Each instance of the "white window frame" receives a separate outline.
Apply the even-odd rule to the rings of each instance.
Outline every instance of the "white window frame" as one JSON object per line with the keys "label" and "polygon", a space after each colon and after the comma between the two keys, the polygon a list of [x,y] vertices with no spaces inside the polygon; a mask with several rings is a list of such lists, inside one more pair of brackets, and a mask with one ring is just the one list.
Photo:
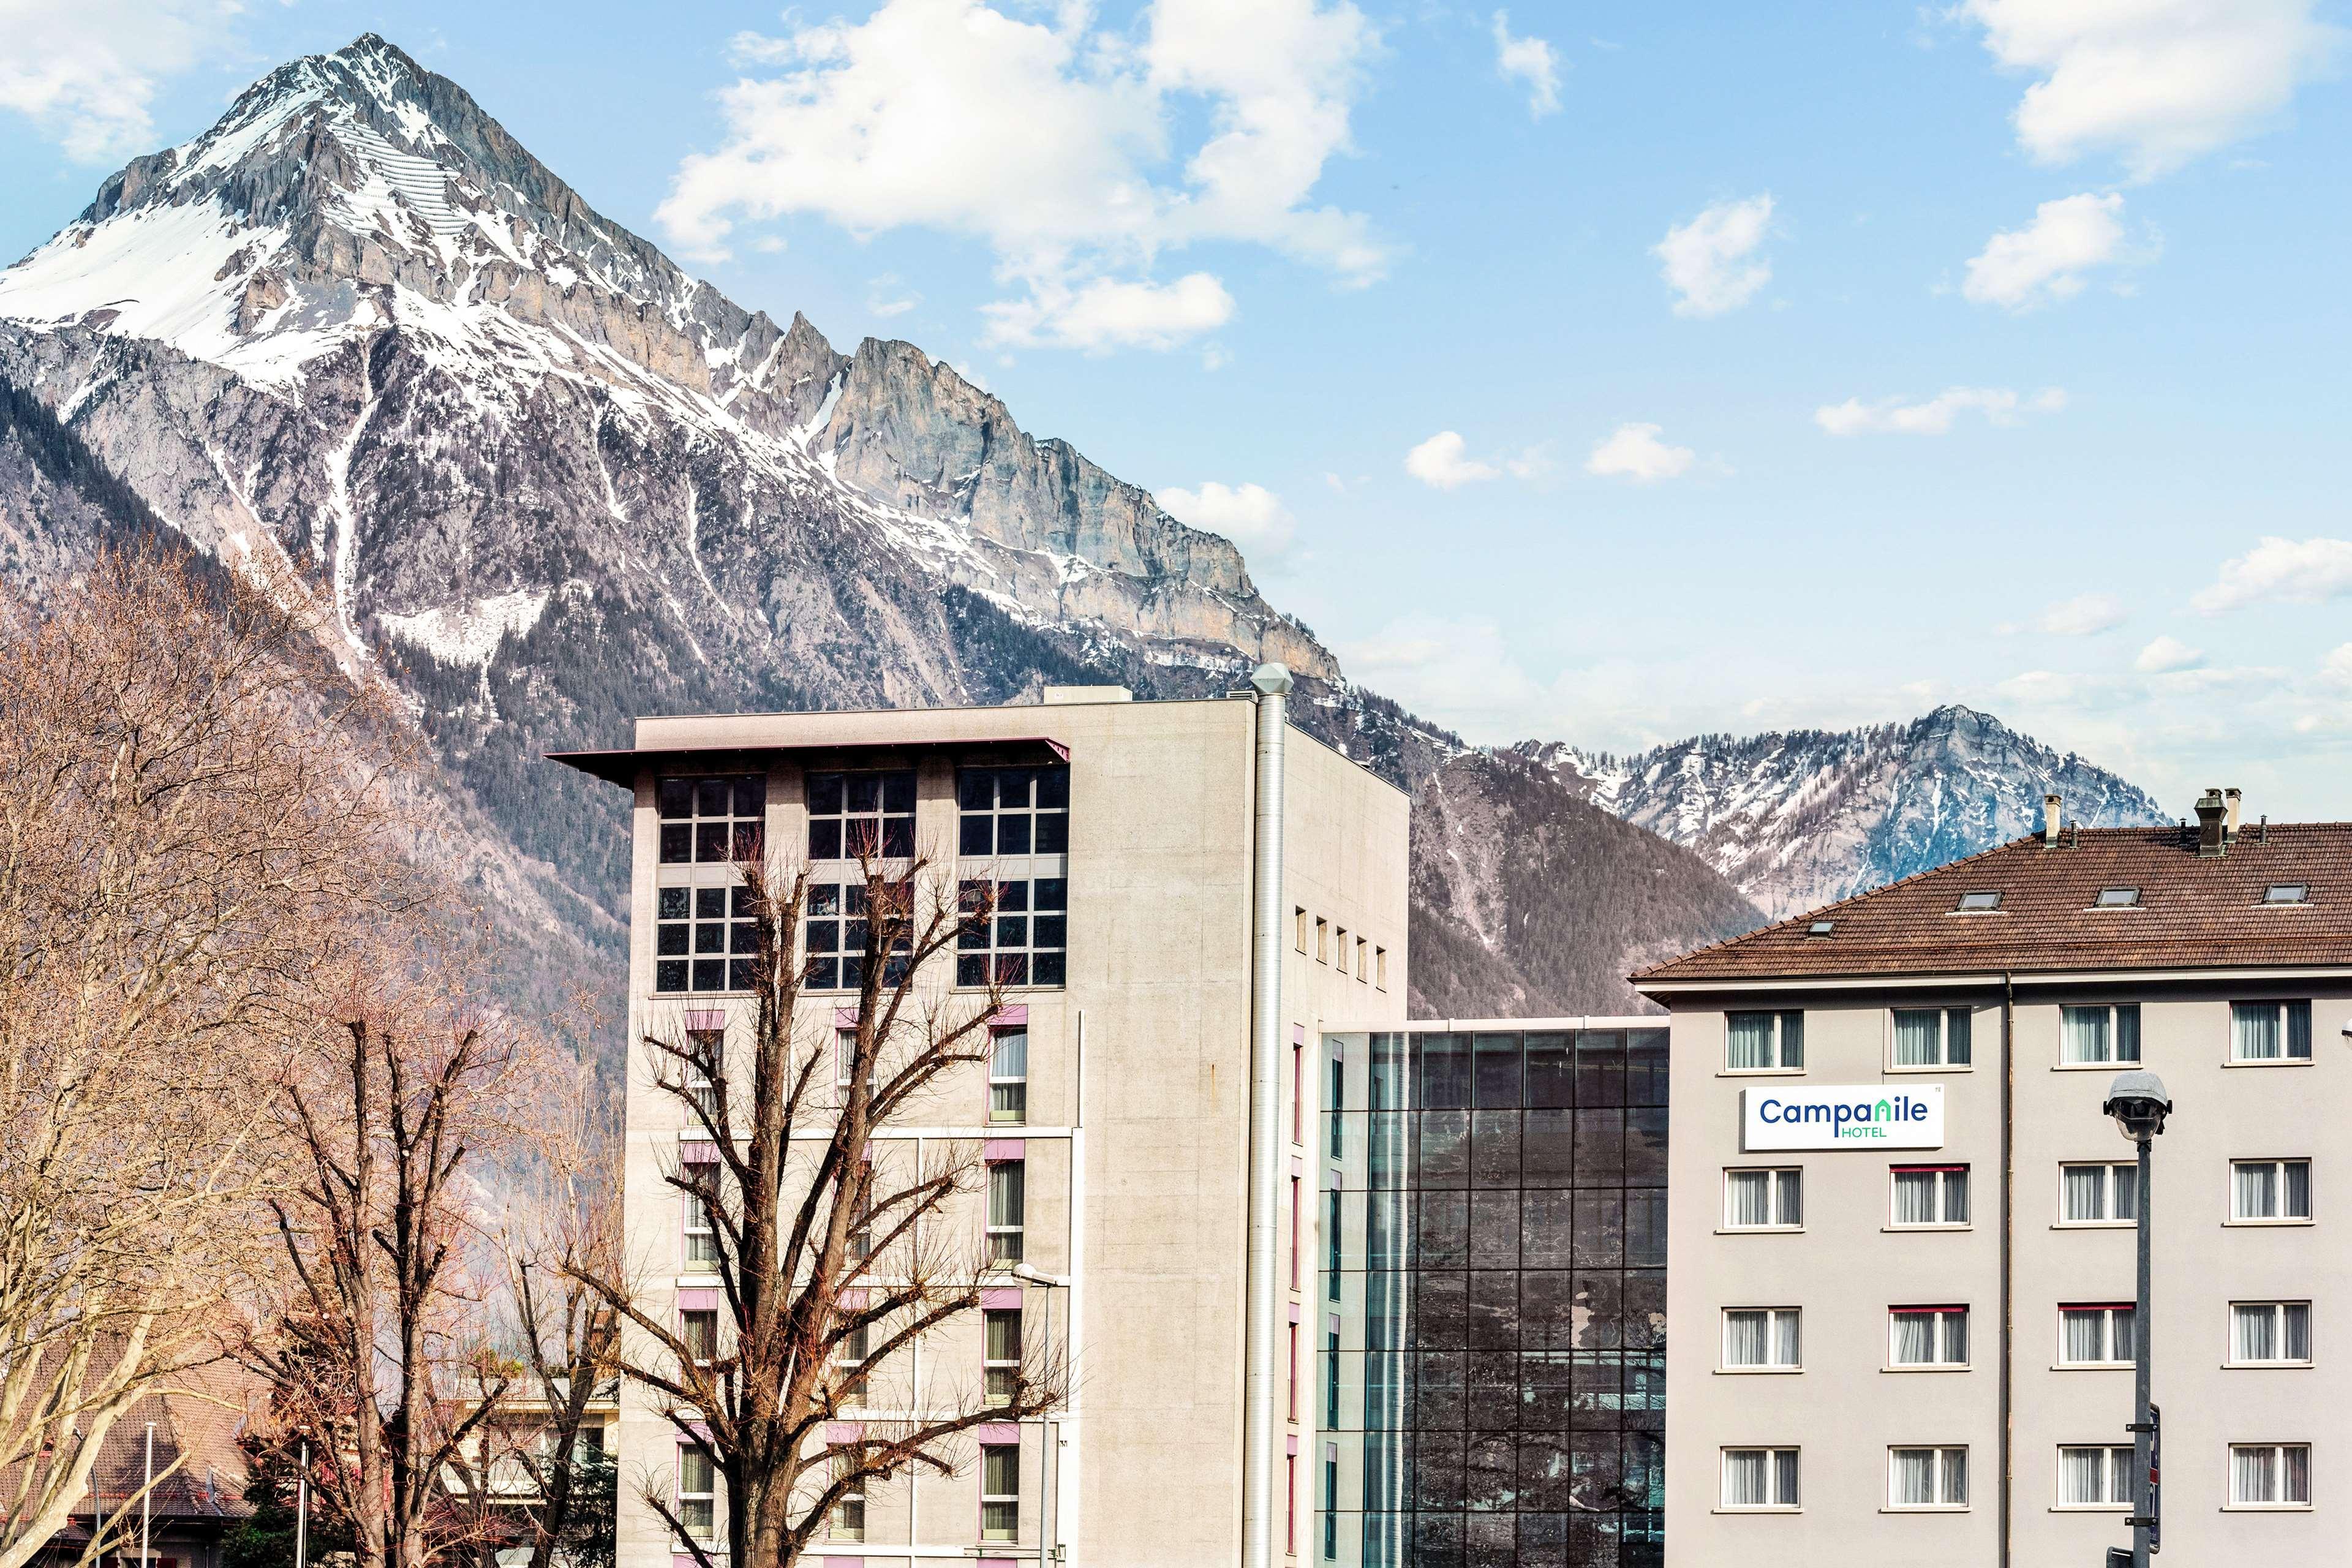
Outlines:
{"label": "white window frame", "polygon": [[[989,1095],[988,1120],[992,1125],[1026,1124],[1028,1032],[1024,1026],[992,1030],[989,1037],[987,1070]],[[1007,1039],[1019,1039],[1020,1069],[1016,1074],[1001,1071]],[[1011,1105],[1000,1108],[999,1099],[1010,1100]]]}
{"label": "white window frame", "polygon": [[[1889,1166],[1887,1229],[1902,1231],[1972,1230],[1974,1207],[1970,1166],[1963,1163],[1955,1165],[1905,1164]],[[1933,1173],[1938,1177],[1934,1184],[1937,1218],[1931,1221],[1905,1221],[1900,1217],[1897,1198],[1902,1175]],[[1948,1197],[1954,1175],[1965,1195],[1970,1217],[1958,1221],[1944,1217],[1949,1209]]]}
{"label": "white window frame", "polygon": [[688,1325],[692,1320],[706,1318],[709,1319],[709,1355],[695,1356],[693,1365],[708,1369],[717,1358],[719,1341],[719,1313],[715,1308],[683,1309],[679,1315],[679,1342],[690,1350],[695,1348],[693,1342],[695,1335]]}
{"label": "white window frame", "polygon": [[[1770,1446],[1734,1445],[1720,1449],[1718,1511],[1745,1513],[1751,1512],[1791,1513],[1802,1510],[1801,1447],[1791,1445]],[[1773,1500],[1760,1503],[1734,1503],[1729,1497],[1730,1465],[1734,1455],[1762,1454],[1765,1458],[1766,1489]],[[1795,1456],[1797,1474],[1797,1497],[1793,1500],[1782,1500],[1778,1496],[1781,1473],[1780,1459],[1782,1455]]]}
{"label": "white window frame", "polygon": [[[1006,1267],[1023,1260],[1025,1250],[1025,1163],[1018,1160],[988,1163],[983,1203],[988,1267]],[[1000,1172],[1012,1172],[1010,1184],[1015,1200],[1007,1205],[1015,1212],[1008,1221],[999,1222],[997,1216]]]}
{"label": "white window frame", "polygon": [[[1963,1304],[1932,1306],[1889,1306],[1887,1316],[1887,1370],[1905,1372],[1956,1372],[1969,1370],[1974,1347],[1969,1309]],[[1900,1318],[1926,1315],[1934,1319],[1931,1339],[1933,1358],[1924,1362],[1906,1362],[1896,1360],[1897,1322]],[[1954,1318],[1960,1320],[1959,1334],[1967,1355],[1958,1361],[1948,1359],[1948,1322]]]}
{"label": "white window frame", "polygon": [[[706,1532],[697,1535],[683,1527],[681,1533],[697,1542],[707,1545],[719,1539],[719,1519],[718,1506],[719,1478],[715,1457],[707,1447],[694,1444],[681,1444],[678,1447],[673,1499],[675,1512],[682,1527],[688,1525],[688,1510],[693,1504],[701,1504],[709,1510],[709,1522]],[[688,1491],[688,1461],[690,1455],[700,1455],[710,1469],[709,1490]]]}
{"label": "white window frame", "polygon": [[[992,1308],[984,1310],[982,1319],[983,1402],[992,1408],[1011,1404],[1013,1394],[1010,1388],[1000,1394],[995,1385],[1001,1375],[1010,1375],[1016,1382],[1022,1361],[1023,1310],[1019,1308]],[[990,1343],[989,1331],[994,1321],[1004,1318],[1011,1318],[1012,1357],[994,1356]]]}
{"label": "white window frame", "polygon": [[[1891,1073],[1931,1073],[1973,1071],[1974,1009],[1967,1005],[1948,1006],[1889,1007],[1886,1014],[1885,1070]],[[1906,1014],[1927,1014],[1935,1016],[1937,1026],[1936,1059],[1923,1063],[1905,1063],[1897,1060],[1897,1016]],[[1969,1019],[1969,1060],[1955,1063],[1951,1058],[1952,1033],[1949,1026],[1955,1015]]]}
{"label": "white window frame", "polygon": [[[2256,1368],[2307,1368],[2315,1363],[2311,1345],[2314,1325],[2311,1301],[2305,1300],[2282,1299],[2260,1300],[2234,1300],[2230,1303],[2227,1366]],[[2290,1309],[2301,1309],[2304,1315],[2304,1336],[2306,1353],[2300,1357],[2279,1356],[2268,1359],[2242,1359],[2239,1353],[2240,1342],[2237,1328],[2241,1311],[2263,1309],[2271,1314],[2273,1343],[2284,1349],[2288,1342],[2286,1315]]]}
{"label": "white window frame", "polygon": [[[2069,1369],[2103,1369],[2131,1368],[2135,1363],[2131,1357],[2116,1357],[2116,1319],[2119,1313],[2134,1321],[2137,1334],[2137,1306],[2125,1303],[2061,1303],[2058,1309],[2055,1366]],[[2095,1312],[2101,1314],[2100,1341],[2105,1355],[2096,1360],[2077,1360],[2068,1357],[2067,1314]]]}
{"label": "white window frame", "polygon": [[[857,1478],[852,1482],[853,1488],[837,1498],[828,1523],[828,1535],[835,1540],[862,1542],[866,1539],[866,1500],[864,1478]],[[837,1447],[833,1452],[835,1479],[853,1467],[850,1457]]]}
{"label": "white window frame", "polygon": [[[1020,1531],[1020,1451],[1017,1445],[983,1445],[981,1469],[982,1537],[984,1542],[1016,1542]],[[989,1454],[997,1449],[1009,1449],[1013,1454],[1013,1476],[1014,1489],[1010,1492],[989,1492],[988,1488]],[[989,1521],[991,1508],[1010,1509],[1012,1522],[1008,1525],[992,1525]]]}
{"label": "white window frame", "polygon": [[[2230,1005],[2230,1034],[2227,1061],[2229,1066],[2251,1068],[2310,1067],[2316,1060],[2313,1031],[2314,1003],[2305,998],[2247,1002],[2233,1001]],[[2242,1055],[2240,1016],[2259,1009],[2270,1012],[2280,1054],[2272,1058]],[[2303,1054],[2294,1054],[2294,1021],[2300,1016]]]}
{"label": "white window frame", "polygon": [[[2059,1051],[2053,1070],[2080,1071],[2112,1070],[2122,1065],[2139,1065],[2145,1058],[2144,1018],[2139,1003],[2124,1003],[2065,1005],[2060,1007]],[[2084,1059],[2069,1059],[2066,1056],[2066,1026],[2068,1014],[2105,1012],[2104,1057]],[[2133,1016],[2135,1054],[2128,1057],[2122,1055],[2121,1015],[2127,1011]]]}
{"label": "white window frame", "polygon": [[[2053,1509],[2058,1511],[2094,1512],[2128,1512],[2132,1505],[2129,1499],[2133,1467],[2136,1462],[2132,1446],[2102,1442],[2090,1444],[2061,1444],[2055,1449],[2053,1474]],[[2102,1492],[2107,1500],[2094,1502],[2067,1500],[2064,1494],[2065,1458],[2068,1453],[2095,1449],[2104,1454],[2100,1476]],[[2113,1500],[2118,1470],[2122,1476],[2126,1496],[2122,1500]]]}
{"label": "white window frame", "polygon": [[[1803,1371],[1801,1309],[1794,1307],[1728,1307],[1722,1310],[1719,1341],[1719,1370],[1727,1373],[1792,1373]],[[1760,1363],[1734,1363],[1730,1359],[1732,1317],[1748,1313],[1763,1313],[1766,1318],[1765,1331],[1768,1356],[1777,1355],[1784,1341],[1781,1329],[1784,1319],[1790,1327],[1788,1338],[1796,1341],[1796,1360],[1789,1362],[1771,1360]]]}
{"label": "white window frame", "polygon": [[[1803,1166],[1748,1166],[1725,1168],[1721,1215],[1724,1232],[1745,1234],[1769,1233],[1790,1234],[1803,1231]],[[1793,1176],[1797,1192],[1796,1206],[1799,1217],[1795,1223],[1742,1224],[1736,1220],[1730,1198],[1735,1177],[1759,1172],[1767,1173],[1768,1207],[1776,1215],[1784,1211],[1783,1193]]]}
{"label": "white window frame", "polygon": [[[1791,1076],[1804,1073],[1803,1012],[1799,1009],[1739,1009],[1727,1011],[1724,1014],[1725,1029],[1722,1073],[1726,1076]],[[1769,1065],[1759,1067],[1738,1067],[1732,1064],[1732,1020],[1736,1017],[1766,1016],[1772,1020]],[[1791,1017],[1797,1019],[1794,1062],[1790,1061],[1787,1024]]]}
{"label": "white window frame", "polygon": [[[2059,1163],[2055,1227],[2087,1229],[2132,1227],[2137,1225],[2137,1164],[2131,1161],[2067,1161]],[[2102,1171],[2101,1202],[2104,1217],[2096,1219],[2070,1218],[2067,1214],[2066,1172],[2094,1167]],[[2119,1170],[2132,1171],[2135,1188],[2135,1215],[2122,1218],[2114,1217],[2116,1206],[2115,1173]]]}
{"label": "white window frame", "polygon": [[[715,1224],[705,1194],[689,1191],[680,1193],[684,1209],[681,1226],[683,1266],[688,1272],[707,1273],[714,1270],[719,1259]],[[707,1250],[707,1256],[698,1255]]]}
{"label": "white window frame", "polygon": [[871,1324],[863,1324],[845,1335],[835,1343],[833,1361],[840,1375],[840,1401],[845,1406],[863,1406],[866,1402],[866,1386],[869,1371]]}
{"label": "white window frame", "polygon": [[2238,1174],[2241,1168],[2267,1165],[2273,1169],[2273,1187],[2282,1209],[2286,1202],[2288,1167],[2298,1165],[2305,1167],[2305,1191],[2306,1209],[2315,1208],[2315,1194],[2313,1189],[2313,1161],[2307,1157],[2281,1157],[2270,1159],[2257,1158],[2232,1158],[2228,1163],[2229,1204],[2227,1225],[2242,1226],[2306,1226],[2314,1224],[2312,1215],[2240,1215],[2237,1209]]}
{"label": "white window frame", "polygon": [[[2223,1506],[2225,1510],[2279,1512],[2310,1511],[2312,1444],[2305,1442],[2246,1443],[2234,1441],[2229,1445],[2229,1500]],[[2237,1491],[2238,1457],[2242,1452],[2266,1451],[2267,1455],[2266,1474],[2274,1489],[2284,1490],[2286,1453],[2299,1450],[2302,1454],[2305,1498],[2291,1500],[2242,1500]]]}
{"label": "white window frame", "polygon": [[[1956,1513],[1968,1511],[1971,1506],[1966,1493],[1972,1481],[1968,1444],[1893,1444],[1888,1448],[1886,1506],[1889,1511]],[[1930,1454],[1929,1468],[1937,1500],[1927,1502],[1908,1501],[1898,1497],[1896,1489],[1896,1456],[1906,1453]],[[1949,1478],[1948,1456],[1956,1453],[1961,1456],[1962,1496],[1955,1501],[1944,1496]]]}

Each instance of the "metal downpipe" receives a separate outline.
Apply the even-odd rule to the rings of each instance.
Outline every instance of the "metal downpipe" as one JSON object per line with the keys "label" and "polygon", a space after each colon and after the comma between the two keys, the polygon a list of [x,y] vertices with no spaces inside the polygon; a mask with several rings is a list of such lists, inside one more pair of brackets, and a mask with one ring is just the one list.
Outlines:
{"label": "metal downpipe", "polygon": [[1277,1236],[1283,1148],[1280,1134],[1284,748],[1290,673],[1279,663],[1266,663],[1255,671],[1250,683],[1257,689],[1253,851],[1252,1012],[1246,1266],[1242,1561],[1244,1568],[1273,1568],[1276,1380]]}

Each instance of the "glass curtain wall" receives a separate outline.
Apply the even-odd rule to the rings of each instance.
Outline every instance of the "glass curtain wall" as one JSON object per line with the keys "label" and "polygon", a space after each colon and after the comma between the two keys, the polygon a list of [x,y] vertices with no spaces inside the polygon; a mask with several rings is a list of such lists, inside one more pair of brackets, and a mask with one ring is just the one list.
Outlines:
{"label": "glass curtain wall", "polygon": [[1339,1108],[1326,1110],[1324,1185],[1338,1195],[1339,1245],[1325,1242],[1320,1299],[1337,1333],[1338,1421],[1319,1436],[1339,1454],[1339,1471],[1318,1501],[1334,1516],[1310,1535],[1315,1561],[1381,1568],[1654,1568],[1662,1562],[1667,1039],[1664,1026],[1467,1033],[1403,1032],[1327,1036],[1326,1081],[1340,1087]]}

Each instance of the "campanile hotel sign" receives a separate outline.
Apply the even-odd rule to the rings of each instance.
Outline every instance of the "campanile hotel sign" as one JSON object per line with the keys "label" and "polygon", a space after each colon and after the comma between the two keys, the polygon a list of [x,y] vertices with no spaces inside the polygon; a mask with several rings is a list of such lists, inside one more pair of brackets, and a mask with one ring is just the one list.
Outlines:
{"label": "campanile hotel sign", "polygon": [[1742,1146],[1745,1151],[1938,1149],[1946,1142],[1944,1091],[1940,1083],[1750,1088],[1742,1090]]}

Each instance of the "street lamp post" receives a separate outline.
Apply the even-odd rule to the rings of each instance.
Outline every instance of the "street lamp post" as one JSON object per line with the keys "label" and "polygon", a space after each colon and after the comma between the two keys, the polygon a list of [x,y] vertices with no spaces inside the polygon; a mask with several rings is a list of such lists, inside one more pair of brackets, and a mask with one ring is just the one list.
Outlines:
{"label": "street lamp post", "polygon": [[2103,1108],[2137,1152],[2137,1279],[2134,1329],[2136,1406],[2133,1423],[2135,1469],[2132,1500],[2132,1568],[2150,1568],[2150,1556],[2157,1550],[2158,1503],[2156,1468],[2156,1421],[2151,1396],[2151,1147],[2154,1137],[2160,1134],[2172,1106],[2157,1074],[2133,1070],[2116,1076]]}

